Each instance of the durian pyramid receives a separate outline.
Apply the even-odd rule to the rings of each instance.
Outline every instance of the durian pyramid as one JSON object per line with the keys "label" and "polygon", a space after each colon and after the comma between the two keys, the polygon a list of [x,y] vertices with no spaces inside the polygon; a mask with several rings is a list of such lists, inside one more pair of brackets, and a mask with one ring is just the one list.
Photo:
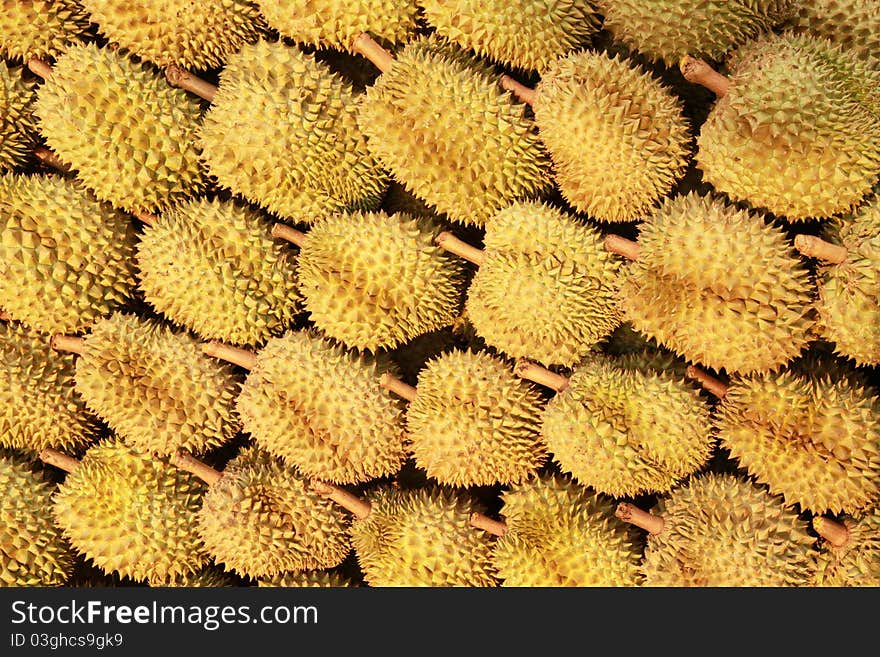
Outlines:
{"label": "durian pyramid", "polygon": [[339,212],[377,209],[387,188],[388,177],[368,148],[356,118],[359,92],[315,57],[280,43],[259,42],[244,46],[229,58],[220,75],[220,84],[200,128],[200,142],[209,172],[225,187],[281,217],[308,223]]}
{"label": "durian pyramid", "polygon": [[53,58],[87,35],[90,26],[88,13],[77,0],[6,0],[0,13],[0,56],[25,61],[32,57]]}
{"label": "durian pyramid", "polygon": [[[880,587],[880,509],[875,508],[855,517],[846,517],[841,524],[845,529],[847,535],[844,545],[838,546],[827,542],[822,544],[818,562],[816,582],[818,586],[837,587]],[[826,518],[818,516],[813,519],[813,525],[818,531],[822,531],[822,525],[828,522]]]}
{"label": "durian pyramid", "polygon": [[134,261],[136,232],[128,216],[99,201],[78,182],[55,175],[28,175],[7,173],[0,176],[0,305],[14,318],[43,333],[78,333],[87,329],[95,321],[128,304],[134,298],[136,281]]}
{"label": "durian pyramid", "polygon": [[355,587],[354,583],[347,577],[331,570],[307,570],[291,573],[286,573],[270,578],[259,579],[257,585],[261,587],[273,587],[294,588],[305,587],[324,588]]}
{"label": "durian pyramid", "polygon": [[874,64],[880,64],[880,11],[875,0],[806,0],[798,3],[797,12],[794,18],[790,21],[789,26],[796,31],[830,39],[868,60],[873,60]]}
{"label": "durian pyramid", "polygon": [[34,81],[22,77],[22,66],[11,66],[5,61],[0,60],[0,172],[9,169],[14,169],[25,165],[37,140],[37,130],[36,121],[33,115],[33,106],[36,99],[36,93]]}
{"label": "durian pyramid", "polygon": [[296,260],[292,251],[272,238],[269,224],[258,211],[230,201],[200,199],[183,203],[165,212],[144,228],[136,250],[140,289],[149,303],[171,320],[188,328],[204,338],[246,345],[262,345],[270,336],[282,334],[292,323],[299,310],[300,299],[296,281]]}

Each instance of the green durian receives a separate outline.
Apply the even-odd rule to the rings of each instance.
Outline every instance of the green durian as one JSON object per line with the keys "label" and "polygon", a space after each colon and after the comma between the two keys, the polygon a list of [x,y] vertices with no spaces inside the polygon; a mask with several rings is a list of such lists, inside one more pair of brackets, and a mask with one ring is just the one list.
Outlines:
{"label": "green durian", "polygon": [[261,587],[281,587],[285,588],[300,587],[328,588],[345,587],[354,587],[355,585],[350,579],[336,572],[329,570],[308,570],[290,573],[284,573],[271,578],[260,579],[257,584]]}
{"label": "green durian", "polygon": [[197,141],[197,132],[201,116],[200,104],[180,89],[173,88],[155,68],[146,63],[139,64],[125,54],[90,43],[69,48],[55,63],[50,77],[39,87],[35,111],[39,121],[39,128],[49,147],[76,171],[77,178],[100,199],[130,212],[159,212],[205,191],[207,180]]}
{"label": "green durian", "polygon": [[30,467],[28,462],[9,452],[0,452],[0,587],[42,587],[66,585],[72,574],[74,563],[74,555],[55,523],[52,513],[52,495],[56,485],[48,482],[40,472]]}
{"label": "green durian", "polygon": [[9,169],[14,169],[25,165],[37,141],[37,129],[36,120],[33,114],[33,106],[36,99],[35,83],[31,80],[22,77],[22,67],[9,65],[6,61],[0,61],[0,172]]}
{"label": "green durian", "polygon": [[716,411],[715,423],[720,444],[761,483],[766,484],[772,493],[784,496],[786,502],[814,512],[853,513],[876,505],[880,499],[880,402],[870,391],[843,381],[833,383],[829,380],[800,378],[788,371],[775,376],[753,376],[734,379]]}
{"label": "green durian", "polygon": [[624,314],[635,329],[689,360],[730,374],[774,371],[800,353],[812,338],[814,289],[809,272],[782,229],[745,210],[739,210],[717,199],[690,194],[669,199],[639,226],[639,258],[626,268],[620,295]]}
{"label": "green durian", "polygon": [[621,281],[619,261],[604,248],[604,239],[599,231],[552,207],[541,203],[526,202],[513,204],[497,213],[486,226],[483,261],[468,288],[466,306],[468,316],[477,333],[489,345],[514,358],[526,357],[547,365],[555,364],[570,367],[582,358],[620,323],[622,315],[618,295]]}
{"label": "green durian", "polygon": [[330,337],[358,350],[392,349],[424,333],[451,325],[458,313],[464,297],[464,265],[460,260],[439,248],[434,241],[442,228],[430,218],[414,218],[404,214],[387,215],[383,212],[334,215],[314,224],[307,235],[298,257],[298,276],[305,307],[315,325]]}
{"label": "green durian", "polygon": [[805,0],[797,4],[797,14],[787,25],[795,31],[829,39],[833,42],[842,44],[845,48],[866,59],[872,60],[875,65],[880,64],[880,11],[875,0]]}
{"label": "green durian", "polygon": [[672,91],[636,62],[598,52],[580,51],[557,60],[545,72],[535,90],[534,111],[541,138],[553,160],[555,177],[563,196],[576,209],[602,221],[614,222],[637,221],[649,213],[683,176],[690,158],[691,140],[688,123],[683,114],[683,104]]}
{"label": "green durian", "polygon": [[359,101],[358,124],[368,139],[368,147],[390,173],[411,192],[453,220],[480,227],[500,209],[514,201],[539,198],[551,189],[550,161],[524,105],[502,89],[498,78],[485,66],[460,49],[444,45],[436,36],[415,39],[398,53],[389,70],[383,73]]}
{"label": "green durian", "polygon": [[396,373],[394,363],[384,354],[374,356],[352,352],[312,332],[290,332],[281,337],[272,339],[261,349],[236,401],[238,415],[242,419],[244,431],[249,432],[259,447],[298,469],[303,475],[337,483],[356,483],[394,474],[407,457],[403,402],[380,386],[382,373]]}
{"label": "green durian", "polygon": [[309,223],[339,212],[378,209],[388,184],[388,176],[368,150],[366,140],[357,123],[358,92],[325,64],[295,47],[262,41],[244,47],[230,57],[221,73],[219,86],[200,128],[200,142],[209,172],[225,187],[283,218]]}
{"label": "green durian", "polygon": [[272,238],[270,225],[257,211],[229,201],[210,201],[201,199],[184,203],[164,213],[143,230],[137,249],[140,287],[147,301],[168,318],[207,339],[246,345],[258,345],[289,328],[299,310],[295,257],[289,249]]}
{"label": "green durian", "polygon": [[43,333],[78,333],[87,329],[95,321],[128,304],[135,296],[136,276],[133,261],[137,238],[134,226],[128,216],[99,201],[78,182],[54,175],[24,175],[9,173],[0,176],[0,305],[14,318]]}
{"label": "green durian", "polygon": [[32,57],[45,58],[54,58],[87,35],[90,25],[88,13],[77,0],[6,0],[3,4],[3,11],[0,15],[0,56],[25,61]]}
{"label": "green durian", "polygon": [[200,453],[221,445],[231,439],[239,429],[239,421],[235,414],[234,406],[239,384],[231,366],[219,363],[203,353],[199,342],[186,333],[177,332],[159,322],[124,313],[116,313],[95,323],[83,342],[81,353],[76,362],[76,389],[90,409],[100,417],[127,443],[145,452],[169,455],[180,449]]}
{"label": "green durian", "polygon": [[[842,524],[848,535],[846,543],[839,547],[829,543],[823,543],[819,556],[816,581],[818,586],[837,587],[880,587],[880,509],[875,508],[857,517],[845,517]],[[817,515],[812,521],[818,532],[826,519]]]}

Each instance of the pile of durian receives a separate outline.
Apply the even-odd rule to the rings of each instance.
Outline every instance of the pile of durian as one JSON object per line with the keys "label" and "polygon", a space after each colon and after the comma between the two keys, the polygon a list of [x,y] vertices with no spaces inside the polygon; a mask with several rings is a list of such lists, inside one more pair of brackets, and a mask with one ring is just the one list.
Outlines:
{"label": "pile of durian", "polygon": [[9,586],[522,586],[876,586],[880,584],[880,15],[876,0],[518,0],[497,4],[466,0],[132,0],[4,1],[0,27],[0,583]]}

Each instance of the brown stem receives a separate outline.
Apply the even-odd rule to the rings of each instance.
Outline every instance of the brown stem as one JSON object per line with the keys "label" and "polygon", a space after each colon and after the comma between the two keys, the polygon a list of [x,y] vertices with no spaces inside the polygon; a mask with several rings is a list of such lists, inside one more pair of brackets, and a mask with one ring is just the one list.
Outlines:
{"label": "brown stem", "polygon": [[627,258],[634,261],[638,259],[640,252],[640,247],[638,243],[618,235],[610,234],[605,237],[605,249],[610,252]]}
{"label": "brown stem", "polygon": [[355,40],[352,47],[353,52],[362,55],[374,64],[381,72],[385,73],[390,69],[394,62],[394,58],[383,48],[366,33],[361,33]]}
{"label": "brown stem", "polygon": [[32,72],[45,80],[51,79],[52,75],[52,68],[48,63],[35,57],[28,60],[27,65]]}
{"label": "brown stem", "polygon": [[312,489],[319,494],[330,499],[349,511],[357,518],[361,520],[365,519],[371,514],[371,504],[355,495],[336,486],[322,482],[312,480],[311,485]]}
{"label": "brown stem", "polygon": [[212,102],[217,91],[216,86],[181,68],[175,65],[170,65],[165,68],[165,76],[168,82],[173,86],[181,88],[194,94],[210,102]]}
{"label": "brown stem", "polygon": [[69,336],[62,334],[54,334],[50,340],[50,347],[56,350],[69,352],[77,354],[82,354],[84,346],[84,342],[83,338]]}
{"label": "brown stem", "polygon": [[615,513],[616,517],[626,522],[639,527],[645,530],[650,534],[659,534],[663,530],[665,523],[664,518],[644,511],[629,503],[622,503],[617,506]]}
{"label": "brown stem", "polygon": [[177,451],[172,455],[170,460],[171,464],[196,476],[210,486],[214,486],[224,474],[185,452],[181,451]]}
{"label": "brown stem", "polygon": [[206,355],[223,360],[249,370],[253,369],[256,364],[257,357],[255,353],[248,350],[235,347],[216,341],[212,341],[202,345],[202,350]]}
{"label": "brown stem", "polygon": [[473,513],[470,517],[470,525],[475,528],[480,529],[496,536],[501,537],[507,533],[508,529],[506,523],[490,518],[482,513]]}
{"label": "brown stem", "polygon": [[525,359],[519,359],[516,363],[514,369],[514,373],[521,378],[528,380],[551,389],[558,393],[563,391],[569,386],[569,379],[551,371]]}
{"label": "brown stem", "polygon": [[443,231],[436,236],[435,242],[439,247],[448,252],[458,256],[478,266],[482,265],[484,260],[484,252],[481,250],[461,240],[451,233],[447,231]]}
{"label": "brown stem", "polygon": [[79,464],[78,460],[53,449],[47,448],[40,451],[39,456],[40,460],[47,464],[54,466],[69,473],[73,471]]}
{"label": "brown stem", "polygon": [[153,226],[157,219],[158,219],[157,215],[147,212],[137,211],[132,213],[137,219],[148,226]]}
{"label": "brown stem", "polygon": [[808,257],[816,258],[825,262],[833,264],[839,264],[844,262],[848,255],[848,251],[845,247],[833,244],[815,236],[802,234],[796,236],[794,240],[794,246],[800,253]]}
{"label": "brown stem", "polygon": [[304,246],[306,238],[306,234],[282,223],[274,223],[271,233],[273,238],[278,238],[286,240],[301,248]]}
{"label": "brown stem", "polygon": [[521,101],[529,105],[533,105],[537,95],[535,90],[526,86],[506,74],[501,76],[500,82],[502,87],[516,96]]}
{"label": "brown stem", "polygon": [[691,365],[687,367],[686,372],[687,377],[699,383],[703,389],[720,399],[726,395],[730,387],[720,380],[706,372],[700,368]]}
{"label": "brown stem", "polygon": [[718,98],[724,97],[729,92],[730,80],[726,77],[714,70],[708,63],[703,60],[686,55],[680,61],[679,67],[684,77],[689,81],[696,84],[700,84],[716,94]]}
{"label": "brown stem", "polygon": [[848,544],[851,538],[849,530],[845,525],[822,516],[816,516],[813,520],[813,527],[818,534],[836,548],[841,548]]}
{"label": "brown stem", "polygon": [[417,389],[386,372],[380,376],[380,385],[384,388],[394,393],[407,401],[411,402],[417,397]]}
{"label": "brown stem", "polygon": [[43,164],[54,169],[66,172],[70,172],[70,166],[63,162],[61,160],[53,151],[45,147],[39,147],[35,149],[34,154]]}

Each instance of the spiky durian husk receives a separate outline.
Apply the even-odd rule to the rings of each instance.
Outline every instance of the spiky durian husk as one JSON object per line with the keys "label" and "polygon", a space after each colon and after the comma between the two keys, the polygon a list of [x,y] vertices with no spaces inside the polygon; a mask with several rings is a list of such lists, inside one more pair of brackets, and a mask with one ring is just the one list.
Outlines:
{"label": "spiky durian husk", "polygon": [[415,217],[430,217],[438,219],[437,211],[422,200],[411,193],[399,182],[392,180],[384,197],[380,209],[388,214],[402,213]]}
{"label": "spiky durian husk", "polygon": [[534,387],[514,375],[507,364],[498,358],[484,352],[452,351],[430,361],[419,374],[416,398],[408,406],[406,417],[408,436],[416,464],[440,483],[455,486],[466,486],[520,483],[532,477],[548,456],[540,434],[540,417],[543,401]]}
{"label": "spiky durian husk", "polygon": [[79,42],[80,38],[85,37],[90,25],[88,12],[76,0],[7,0],[3,5],[3,10],[0,14],[0,56],[27,61],[30,57],[53,58],[72,45]]}
{"label": "spiky durian husk", "polygon": [[578,210],[603,221],[615,222],[640,220],[669,192],[684,173],[690,156],[690,136],[681,101],[652,75],[634,63],[599,52],[581,51],[558,60],[546,71],[537,87],[533,106],[541,137],[553,159],[555,176],[564,197]]}
{"label": "spiky durian husk", "polygon": [[[880,69],[872,70],[854,54],[826,40],[788,33],[763,37],[740,47],[730,58],[730,91],[716,103],[700,132],[696,160],[707,182],[730,197],[770,211],[791,221],[827,217],[854,208],[872,188],[880,175]],[[795,80],[797,92],[790,91]]]}
{"label": "spiky durian husk", "polygon": [[478,333],[487,343],[514,358],[527,357],[547,365],[555,364],[570,366],[576,363],[620,323],[621,315],[618,293],[620,285],[620,262],[603,247],[603,236],[596,230],[545,204],[528,202],[513,204],[497,213],[486,226],[484,259],[468,288],[466,307],[469,318]]}
{"label": "spiky durian husk", "polygon": [[295,468],[284,466],[281,461],[252,446],[243,450],[228,463],[219,481],[211,486],[205,497],[198,519],[199,532],[209,552],[224,568],[248,577],[261,578],[273,577],[288,571],[331,568],[341,563],[349,551],[348,521],[344,511],[333,502],[313,491],[308,481],[299,474]]}
{"label": "spiky durian husk", "polygon": [[435,487],[401,491],[387,486],[373,490],[369,497],[372,509],[366,519],[354,519],[351,528],[352,543],[366,582],[372,587],[489,587],[497,585],[497,576],[491,561],[491,553],[494,537],[470,525],[470,515],[476,510],[472,501],[466,494]]}
{"label": "spiky durian husk", "polygon": [[138,0],[121,3],[115,0],[81,0],[102,34],[110,41],[160,66],[174,65],[200,70],[222,66],[228,57],[246,43],[254,42],[265,30],[265,23],[256,4],[246,0],[203,0],[196,2],[181,0]]}
{"label": "spiky durian husk", "polygon": [[813,325],[813,290],[808,271],[781,228],[765,223],[761,218],[710,197],[690,194],[669,199],[640,226],[638,259],[626,269],[620,296],[625,315],[636,329],[688,359],[715,369],[743,373],[773,371],[800,353],[811,338],[810,331]]}
{"label": "spiky durian husk", "polygon": [[601,19],[592,0],[569,0],[536,2],[525,0],[496,4],[486,3],[480,0],[422,0],[426,21],[436,29],[437,33],[464,48],[506,64],[523,69],[543,71],[557,58],[587,44],[590,38],[596,34],[601,24]]}
{"label": "spiky durian husk", "polygon": [[634,528],[615,517],[615,508],[610,500],[572,482],[569,478],[556,475],[545,475],[502,493],[503,506],[502,511],[508,531],[494,545],[492,559],[504,586],[529,587],[584,586],[639,586],[642,580],[639,568],[642,557],[642,541]]}
{"label": "spiky durian husk", "polygon": [[260,350],[236,403],[244,428],[262,449],[282,459],[305,475],[337,483],[357,483],[396,473],[407,456],[405,442],[403,402],[380,386],[380,378],[384,372],[395,373],[395,365],[385,356],[358,355],[312,333],[294,332],[271,340]]}
{"label": "spiky durian husk", "polygon": [[86,329],[96,320],[124,306],[133,298],[136,279],[133,261],[137,237],[130,218],[105,203],[100,202],[79,183],[57,176],[40,175],[28,176],[8,173],[0,177],[0,304],[11,316],[43,333],[77,333]]}
{"label": "spiky durian husk", "polygon": [[143,451],[167,455],[179,450],[200,453],[229,441],[239,428],[234,406],[239,384],[231,367],[205,355],[197,340],[158,322],[123,313],[116,313],[96,322],[84,341],[82,354],[76,361],[76,389],[88,406],[128,443]]}
{"label": "spiky durian husk", "polygon": [[140,270],[139,285],[147,301],[173,321],[183,325],[205,338],[246,345],[257,345],[289,328],[299,309],[295,258],[292,251],[272,238],[269,225],[258,212],[231,202],[201,200],[184,203],[164,213],[145,228],[137,248],[137,262]]}
{"label": "spiky durian husk", "polygon": [[151,586],[190,588],[205,588],[228,587],[237,586],[232,576],[218,567],[213,565],[207,565],[196,572],[189,573],[164,581],[154,581]]}
{"label": "spiky durian husk", "polygon": [[197,531],[197,515],[207,487],[192,475],[170,465],[166,459],[148,456],[114,438],[109,438],[90,448],[80,462],[59,486],[53,498],[53,508],[56,521],[73,547],[107,573],[117,572],[120,576],[157,585],[199,571],[209,558]]}
{"label": "spiky durian husk", "polygon": [[685,55],[717,60],[732,48],[770,30],[792,15],[796,3],[789,0],[595,0],[604,18],[604,26],[616,39],[654,60],[662,60],[669,66],[675,65]]}
{"label": "spiky durian husk", "polygon": [[442,45],[437,37],[418,38],[398,53],[393,64],[361,98],[358,123],[368,138],[368,147],[383,164],[407,189],[456,221],[481,226],[501,208],[517,200],[538,198],[551,187],[549,158],[523,105],[502,89],[498,80],[481,64],[459,49]]}
{"label": "spiky durian husk", "polygon": [[261,587],[280,587],[284,588],[297,587],[331,588],[340,587],[355,587],[354,583],[347,578],[333,571],[323,570],[309,570],[297,572],[281,574],[272,578],[266,578],[258,580],[257,585]]}
{"label": "spiky durian husk", "polygon": [[198,101],[182,90],[171,87],[161,74],[148,64],[138,64],[121,52],[87,44],[69,48],[55,63],[51,77],[39,86],[35,112],[39,120],[39,128],[49,147],[76,170],[78,178],[101,199],[127,211],[161,211],[203,191],[207,182],[196,139],[201,110]]}
{"label": "spiky durian husk", "polygon": [[37,130],[36,121],[33,115],[33,105],[36,99],[35,83],[21,77],[22,67],[8,65],[5,61],[0,61],[0,171],[17,168],[25,163],[37,141]]}
{"label": "spiky durian husk", "polygon": [[42,475],[35,471],[23,460],[7,452],[0,452],[0,587],[51,586],[64,586],[72,574],[74,560],[72,551],[56,525],[52,513],[52,496],[55,486],[46,481]]}
{"label": "spiky durian husk", "polygon": [[706,463],[714,446],[708,407],[693,386],[666,373],[625,370],[615,367],[612,360],[596,357],[583,363],[570,379],[569,386],[550,401],[543,414],[542,433],[548,447],[564,472],[571,473],[579,483],[615,497],[667,492]]}
{"label": "spiky durian husk", "polygon": [[356,119],[358,93],[326,65],[295,47],[261,41],[244,47],[229,59],[220,76],[220,84],[200,129],[200,141],[208,168],[223,186],[280,216],[308,223],[339,212],[377,209],[388,185],[388,177],[369,151]]}
{"label": "spiky durian husk", "polygon": [[[876,508],[856,518],[848,517],[843,520],[843,525],[847,528],[849,536],[846,544],[839,548],[829,544],[824,544],[819,556],[816,581],[818,586],[839,587],[880,587],[880,509]],[[814,526],[823,522],[823,518],[819,515],[813,519]]]}
{"label": "spiky durian husk", "polygon": [[378,212],[342,214],[330,217],[313,225],[299,254],[298,267],[300,289],[305,299],[305,307],[315,325],[329,336],[351,347],[373,351],[383,348],[393,348],[417,336],[451,324],[459,312],[464,290],[464,266],[460,260],[439,248],[434,241],[442,228],[429,218],[414,218],[404,214],[389,215]]}
{"label": "spiky durian husk", "polygon": [[651,513],[664,517],[664,527],[660,533],[648,535],[642,567],[646,586],[757,587],[810,586],[815,576],[816,556],[813,546],[814,538],[808,533],[807,523],[776,497],[742,477],[708,473],[691,480],[660,500]]}
{"label": "spiky durian husk", "polygon": [[864,58],[873,60],[875,64],[880,63],[880,11],[875,0],[811,0],[804,2],[799,2],[796,15],[788,24],[793,30],[825,38],[840,44]]}
{"label": "spiky durian husk", "polygon": [[15,449],[35,453],[47,448],[52,448],[74,453],[97,438],[99,426],[86,410],[84,402],[75,392],[75,366],[73,354],[58,353],[50,347],[48,336],[42,336],[17,324],[0,323],[0,361],[2,365],[0,392],[0,447]]}
{"label": "spiky durian husk", "polygon": [[717,410],[716,424],[721,444],[730,450],[730,455],[761,482],[768,485],[772,493],[784,496],[787,504],[799,504],[804,510],[853,513],[876,504],[880,499],[880,405],[877,398],[862,388],[855,388],[844,382],[801,379],[786,371],[776,376],[746,377],[734,380]]}

